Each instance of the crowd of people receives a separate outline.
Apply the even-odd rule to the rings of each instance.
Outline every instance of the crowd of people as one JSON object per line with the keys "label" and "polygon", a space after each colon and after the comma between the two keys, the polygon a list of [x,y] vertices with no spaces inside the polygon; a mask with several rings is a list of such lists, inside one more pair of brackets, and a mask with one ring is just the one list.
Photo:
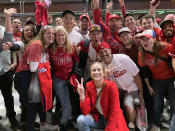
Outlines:
{"label": "crowd of people", "polygon": [[[160,131],[160,123],[164,107],[164,100],[168,99],[170,108],[170,131],[175,131],[175,39],[175,14],[169,14],[160,22],[156,17],[155,11],[161,1],[154,0],[150,1],[150,9],[148,14],[140,16],[137,18],[132,14],[126,13],[124,0],[119,0],[122,15],[112,14],[111,11],[113,3],[109,2],[106,7],[105,21],[102,18],[99,0],[92,0],[93,14],[93,21],[89,16],[87,11],[83,12],[79,20],[79,24],[76,24],[75,13],[70,10],[63,11],[62,16],[55,19],[55,26],[52,26],[53,19],[48,13],[49,3],[45,1],[36,0],[36,4],[35,21],[29,17],[23,26],[20,18],[14,18],[11,22],[11,16],[17,12],[15,8],[4,9],[5,21],[5,27],[0,26],[0,82],[2,86],[0,87],[6,108],[6,116],[8,117],[12,130],[33,131],[37,128],[41,131],[67,131],[71,130],[88,131],[92,129],[99,129],[107,131],[134,131],[139,130],[136,120],[137,114],[137,107],[143,102],[147,111],[146,122],[149,128],[144,129],[154,131]],[[19,95],[21,113],[19,122],[16,118],[12,93],[12,86],[14,81],[14,87]],[[55,116],[57,120],[52,119],[51,123],[47,121],[48,113],[52,113],[55,106]],[[37,114],[39,115],[40,123],[35,122]]]}

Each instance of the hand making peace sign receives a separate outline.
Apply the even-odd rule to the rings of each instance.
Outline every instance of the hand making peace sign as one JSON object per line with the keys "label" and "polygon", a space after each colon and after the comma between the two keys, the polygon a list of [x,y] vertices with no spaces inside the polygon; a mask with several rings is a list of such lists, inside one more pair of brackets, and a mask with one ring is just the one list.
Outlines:
{"label": "hand making peace sign", "polygon": [[77,87],[77,91],[80,97],[80,101],[82,98],[85,98],[85,92],[83,84],[83,78],[81,78],[81,84],[79,83],[77,79],[76,78],[77,85],[78,83]]}

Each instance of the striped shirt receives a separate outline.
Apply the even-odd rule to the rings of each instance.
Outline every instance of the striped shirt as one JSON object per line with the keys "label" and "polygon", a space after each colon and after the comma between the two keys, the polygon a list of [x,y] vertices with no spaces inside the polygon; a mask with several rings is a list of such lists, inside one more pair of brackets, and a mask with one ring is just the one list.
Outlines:
{"label": "striped shirt", "polygon": [[127,91],[129,93],[133,91],[137,91],[138,89],[136,84],[134,80],[134,76],[136,76],[139,72],[139,70],[135,63],[133,62],[129,56],[122,54],[114,54],[113,57],[113,59],[109,65],[105,65],[104,63],[106,69],[110,71],[110,80],[114,81],[119,89],[121,89]]}

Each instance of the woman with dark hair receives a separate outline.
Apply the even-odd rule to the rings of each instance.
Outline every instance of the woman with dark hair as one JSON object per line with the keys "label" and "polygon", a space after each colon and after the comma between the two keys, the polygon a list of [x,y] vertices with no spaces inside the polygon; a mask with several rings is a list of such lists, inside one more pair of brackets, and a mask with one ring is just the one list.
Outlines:
{"label": "woman with dark hair", "polygon": [[118,90],[115,83],[111,81],[105,79],[105,73],[104,66],[99,62],[94,62],[90,67],[90,75],[92,79],[93,80],[87,83],[86,84],[86,92],[84,89],[83,83],[83,79],[81,79],[81,83],[80,84],[77,79],[77,82],[78,86],[77,91],[80,97],[80,107],[83,114],[78,117],[77,120],[77,125],[79,129],[79,131],[90,131],[90,128],[101,129],[105,130],[106,131],[129,131],[126,124],[122,111],[120,108],[119,95]]}
{"label": "woman with dark hair", "polygon": [[[36,36],[36,30],[34,25],[32,24],[28,24],[24,26],[21,34],[21,38],[19,42],[18,40],[16,43],[17,44],[21,47],[20,48],[17,53],[18,63],[21,61],[22,57],[23,54],[27,44]],[[22,111],[21,110],[20,123],[21,128],[24,128],[25,120],[26,111],[27,111],[24,105],[21,105],[20,107]],[[33,124],[35,125],[33,126],[38,127],[38,124],[36,123]]]}
{"label": "woman with dark hair", "polygon": [[[36,117],[36,114],[39,113],[41,125],[40,123],[40,131],[42,131],[51,130],[49,131],[57,130],[57,127],[55,126],[50,125],[46,120],[46,112],[44,112],[43,108],[44,108],[41,102],[42,98],[41,97],[43,92],[40,93],[41,87],[41,78],[40,81],[37,77],[36,81],[32,81],[33,79],[34,73],[39,76],[40,71],[38,69],[39,65],[44,63],[47,64],[49,60],[49,57],[47,51],[46,53],[46,49],[50,47],[54,42],[54,30],[52,26],[43,26],[41,30],[37,37],[29,42],[24,48],[24,52],[17,68],[15,77],[14,81],[15,87],[19,94],[21,103],[26,107],[27,113],[26,111],[25,131],[33,131],[33,124]],[[33,94],[29,94],[29,90],[33,87]],[[51,77],[50,74],[49,77],[45,78],[45,81],[49,81]],[[33,84],[32,86],[31,88],[31,84]],[[36,83],[31,83],[34,82]],[[30,100],[29,98],[30,95]]]}
{"label": "woman with dark hair", "polygon": [[156,41],[155,35],[154,31],[150,30],[145,30],[140,34],[141,44],[142,46],[140,50],[139,55],[138,61],[140,66],[147,66],[150,70],[152,74],[152,78],[150,82],[148,79],[145,79],[146,84],[148,88],[149,92],[152,97],[153,102],[152,117],[152,124],[153,122],[152,130],[159,130],[159,127],[161,115],[163,108],[165,95],[169,97],[168,98],[170,102],[170,108],[171,116],[172,116],[175,109],[175,95],[174,81],[175,79],[173,70],[169,67],[169,63],[171,63],[170,59],[169,61],[170,56],[168,54],[171,48],[170,44],[164,42],[160,42]]}

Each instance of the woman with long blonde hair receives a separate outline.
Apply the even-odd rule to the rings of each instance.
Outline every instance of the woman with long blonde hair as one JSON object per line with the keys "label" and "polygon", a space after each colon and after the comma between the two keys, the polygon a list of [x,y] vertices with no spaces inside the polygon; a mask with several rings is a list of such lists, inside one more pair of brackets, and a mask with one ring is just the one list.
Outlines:
{"label": "woman with long blonde hair", "polygon": [[[26,115],[25,127],[25,131],[34,131],[34,129],[33,124],[36,117],[37,113],[39,113],[41,125],[40,123],[40,131],[42,131],[51,130],[49,131],[57,130],[57,127],[55,126],[50,125],[46,120],[46,112],[43,111],[44,107],[43,107],[41,95],[43,95],[43,91],[41,94],[40,91],[42,90],[42,86],[39,75],[38,67],[39,69],[40,64],[48,64],[49,67],[49,57],[47,51],[46,53],[46,49],[50,47],[54,42],[54,28],[51,26],[43,26],[38,36],[29,42],[25,47],[24,52],[18,66],[16,70],[16,73],[14,81],[15,87],[19,94],[21,103],[24,105],[27,110]],[[52,88],[51,75],[48,71],[48,76],[50,75],[50,80],[47,76],[47,78],[43,78],[45,82],[46,81],[49,81]],[[33,78],[33,74],[37,74],[35,75],[39,78],[34,81],[32,81],[34,77]],[[33,92],[29,94],[29,92],[33,87]],[[28,97],[30,94],[30,98]]]}
{"label": "woman with long blonde hair", "polygon": [[55,30],[55,36],[56,44],[56,48],[52,48],[48,51],[49,53],[49,60],[50,60],[54,78],[53,81],[53,87],[59,100],[60,100],[63,111],[62,116],[60,121],[61,127],[62,128],[66,130],[67,127],[66,127],[71,120],[72,118],[71,114],[72,112],[71,102],[70,102],[68,86],[68,80],[73,67],[75,63],[79,62],[79,59],[76,53],[73,45],[69,42],[65,28],[62,26],[57,26]]}

